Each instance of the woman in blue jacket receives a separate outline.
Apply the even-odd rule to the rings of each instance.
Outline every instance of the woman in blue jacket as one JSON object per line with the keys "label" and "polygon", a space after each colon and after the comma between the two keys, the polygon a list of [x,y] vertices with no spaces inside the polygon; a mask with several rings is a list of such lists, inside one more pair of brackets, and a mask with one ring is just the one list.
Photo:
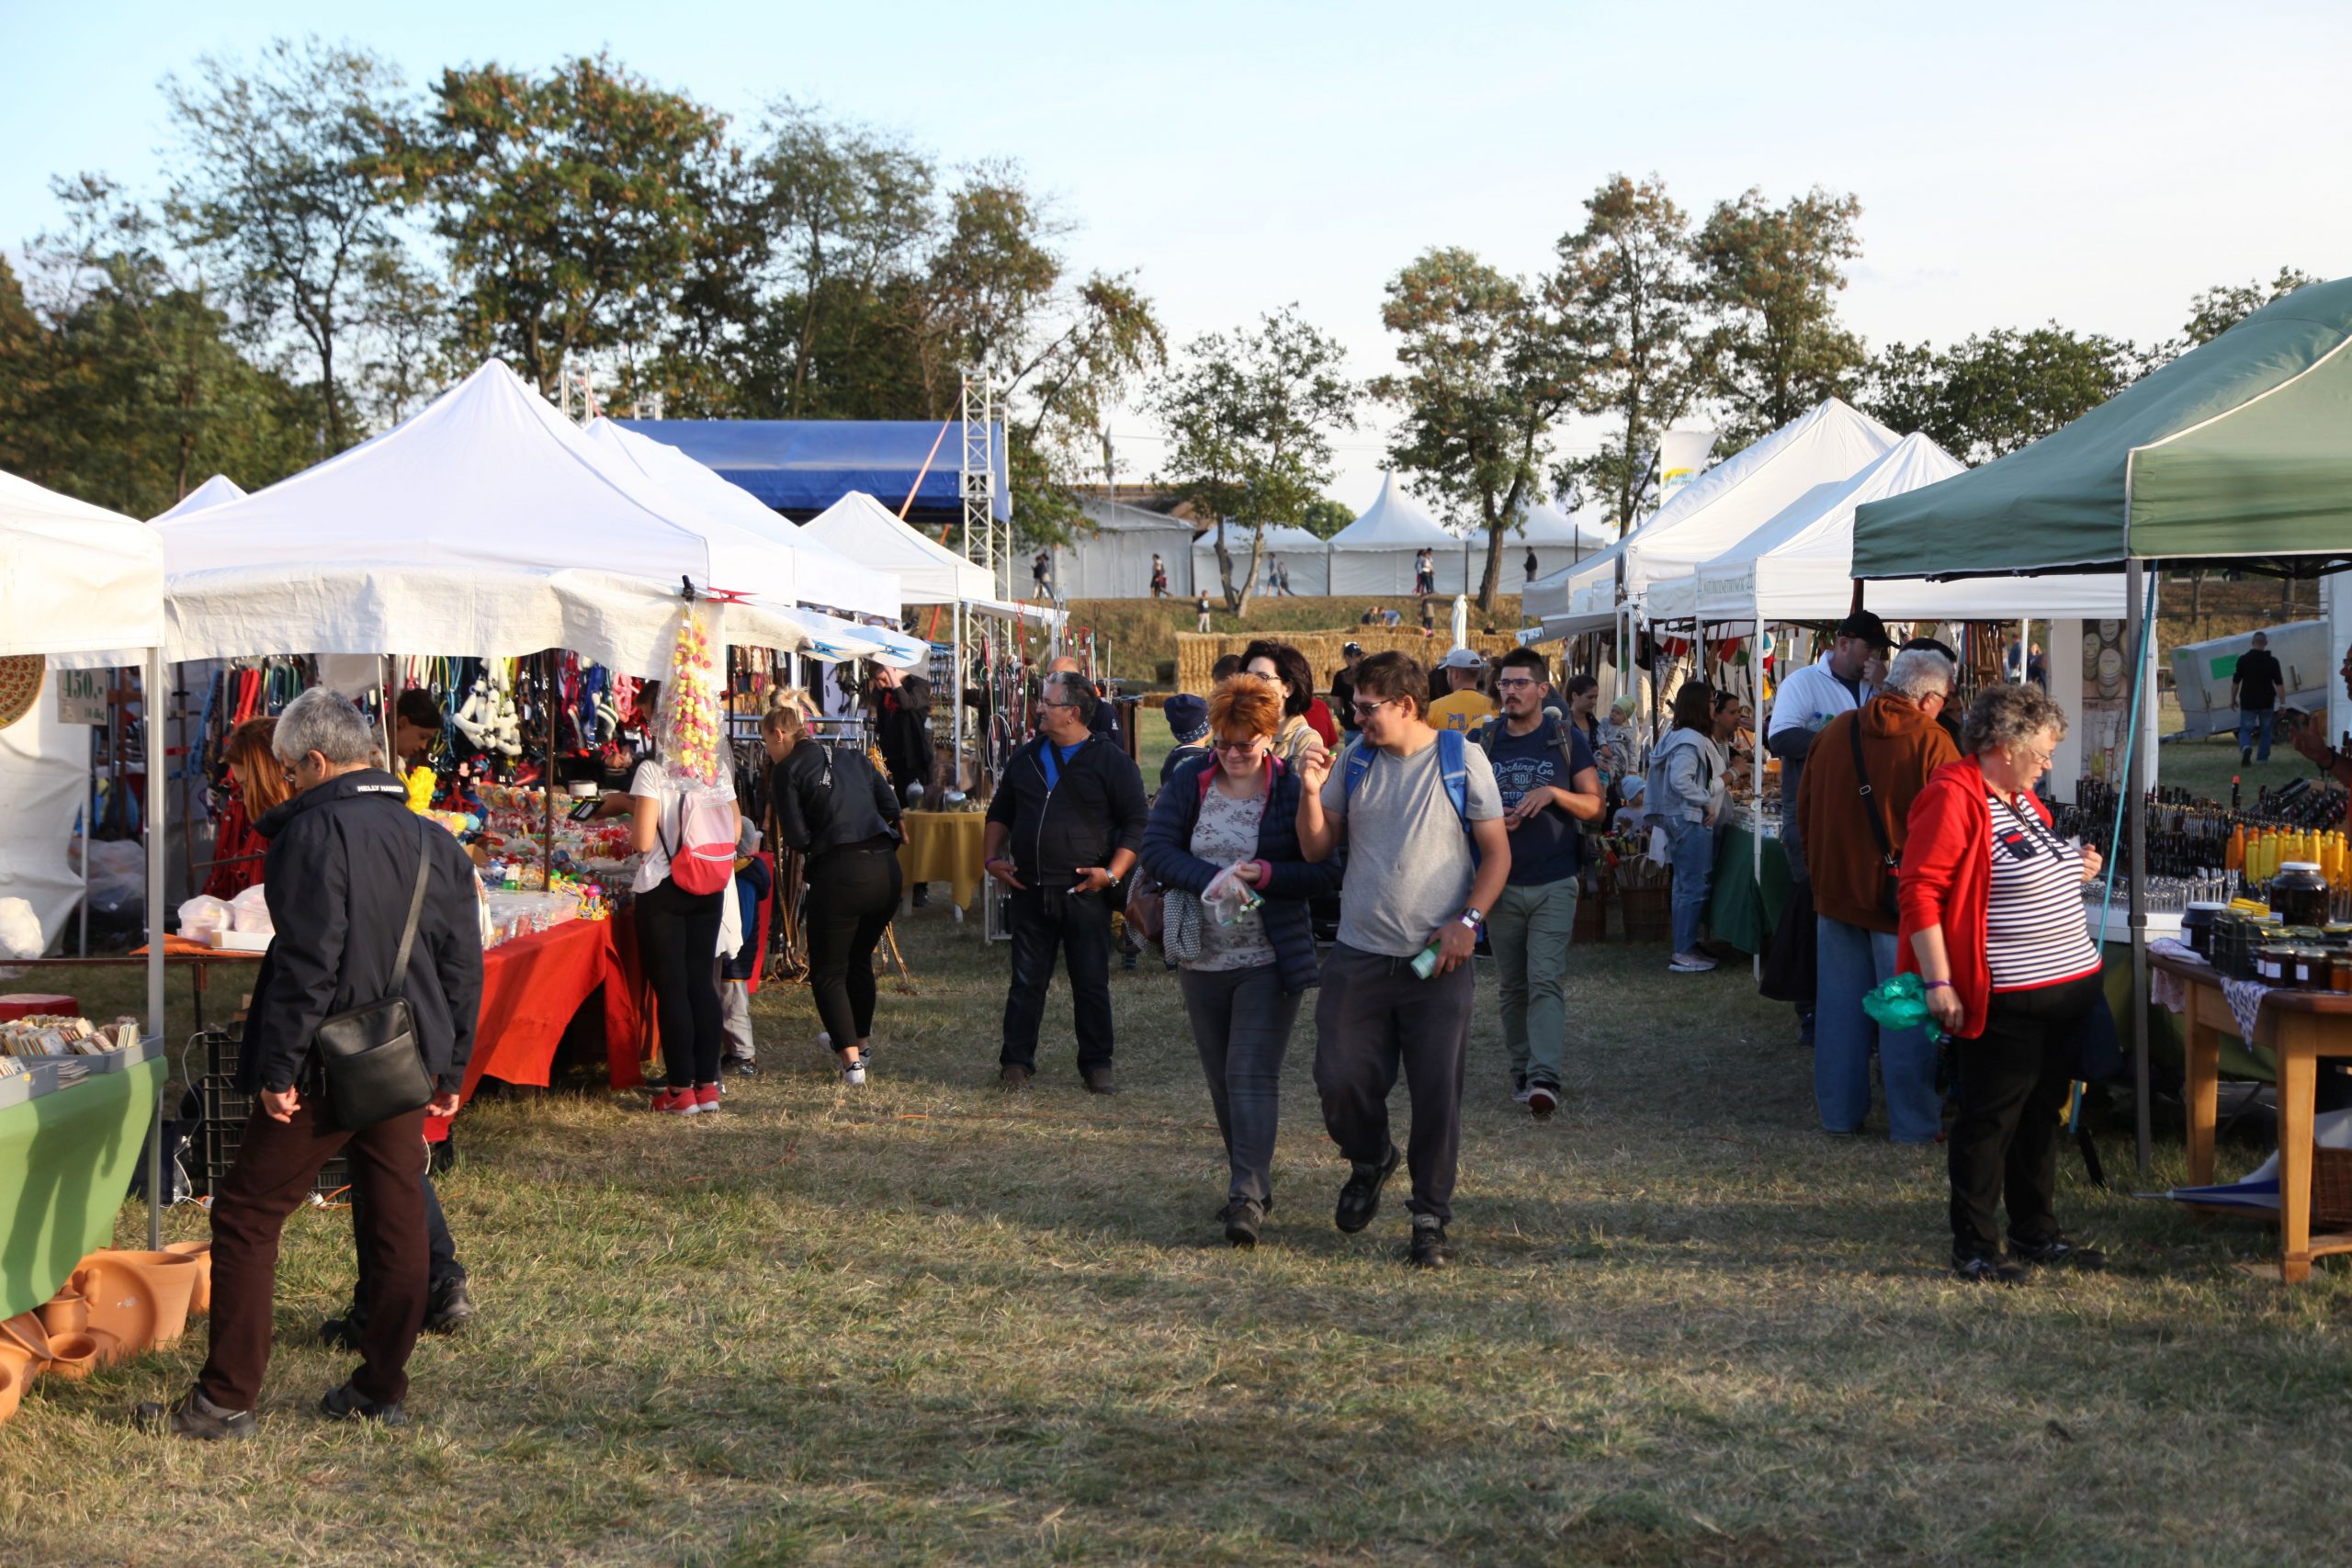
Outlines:
{"label": "woman in blue jacket", "polygon": [[1227,925],[1204,912],[1198,954],[1182,962],[1179,978],[1230,1164],[1229,1200],[1218,1215],[1229,1243],[1253,1247],[1272,1200],[1270,1178],[1278,1122],[1280,1073],[1302,997],[1318,975],[1308,903],[1336,891],[1340,880],[1337,863],[1306,862],[1295,834],[1300,786],[1296,773],[1273,754],[1273,741],[1284,717],[1281,688],[1245,673],[1220,683],[1209,701],[1213,754],[1182,767],[1158,795],[1143,836],[1141,863],[1166,888],[1199,897],[1227,869],[1263,901]]}

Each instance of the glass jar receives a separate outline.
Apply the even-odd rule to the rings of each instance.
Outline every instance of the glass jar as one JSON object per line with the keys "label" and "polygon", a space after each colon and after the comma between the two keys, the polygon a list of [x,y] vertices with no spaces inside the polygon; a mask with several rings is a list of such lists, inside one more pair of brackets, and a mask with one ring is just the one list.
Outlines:
{"label": "glass jar", "polygon": [[2293,964],[2293,949],[2282,943],[2267,943],[2256,950],[2253,978],[2265,986],[2281,987],[2289,985]]}
{"label": "glass jar", "polygon": [[2216,919],[2227,906],[2216,901],[2190,902],[2184,911],[2181,923],[2183,942],[2198,955],[2210,963],[2213,961]]}
{"label": "glass jar", "polygon": [[2283,863],[2269,886],[2269,904],[2288,926],[2319,928],[2330,923],[2329,888],[2317,863],[2291,862]]}
{"label": "glass jar", "polygon": [[2296,989],[2310,990],[2327,989],[2330,968],[2329,957],[2325,950],[2313,946],[2301,946],[2291,950],[2291,984]]}
{"label": "glass jar", "polygon": [[2342,994],[2352,994],[2352,951],[2337,951],[2331,954],[2329,976],[2329,990]]}

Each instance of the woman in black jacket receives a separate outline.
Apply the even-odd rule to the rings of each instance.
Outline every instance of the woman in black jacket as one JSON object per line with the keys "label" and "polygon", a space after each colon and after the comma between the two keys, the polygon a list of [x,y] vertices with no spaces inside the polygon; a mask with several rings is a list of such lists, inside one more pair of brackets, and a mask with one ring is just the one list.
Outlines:
{"label": "woman in black jacket", "polygon": [[871,956],[896,911],[902,886],[898,857],[899,806],[897,795],[863,751],[833,749],[808,736],[798,707],[771,708],[763,719],[763,739],[771,764],[770,792],[778,841],[806,855],[804,918],[808,939],[810,986],[824,1031],[819,1041],[836,1051],[844,1086],[864,1086],[876,993]]}
{"label": "woman in black jacket", "polygon": [[1180,982],[1230,1164],[1228,1202],[1219,1214],[1229,1243],[1253,1247],[1271,1200],[1271,1166],[1278,1124],[1280,1072],[1303,995],[1318,978],[1308,901],[1337,890],[1340,878],[1337,863],[1306,863],[1296,840],[1299,776],[1273,753],[1274,738],[1284,718],[1281,687],[1245,673],[1220,683],[1209,701],[1213,757],[1188,763],[1159,792],[1144,831],[1141,863],[1165,887],[1198,897],[1227,869],[1264,902],[1225,925],[1204,910],[1198,954],[1181,963]]}

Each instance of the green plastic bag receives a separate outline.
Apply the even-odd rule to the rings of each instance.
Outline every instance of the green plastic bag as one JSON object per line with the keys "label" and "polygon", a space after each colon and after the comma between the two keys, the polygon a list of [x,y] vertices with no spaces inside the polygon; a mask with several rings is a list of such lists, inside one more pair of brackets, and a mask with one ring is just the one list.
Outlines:
{"label": "green plastic bag", "polygon": [[1883,1027],[1900,1030],[1923,1029],[1930,1044],[1940,1045],[1948,1036],[1928,1010],[1925,986],[1918,974],[1905,973],[1894,976],[1864,995],[1862,1005],[1867,1015]]}

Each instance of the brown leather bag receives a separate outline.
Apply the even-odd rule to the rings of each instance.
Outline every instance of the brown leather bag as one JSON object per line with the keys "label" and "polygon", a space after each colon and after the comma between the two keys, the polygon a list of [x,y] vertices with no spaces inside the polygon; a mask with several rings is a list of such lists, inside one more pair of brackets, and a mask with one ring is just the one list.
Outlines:
{"label": "brown leather bag", "polygon": [[1129,931],[1137,940],[1158,945],[1163,941],[1165,904],[1165,889],[1153,878],[1138,869],[1130,880],[1130,890],[1124,915]]}

